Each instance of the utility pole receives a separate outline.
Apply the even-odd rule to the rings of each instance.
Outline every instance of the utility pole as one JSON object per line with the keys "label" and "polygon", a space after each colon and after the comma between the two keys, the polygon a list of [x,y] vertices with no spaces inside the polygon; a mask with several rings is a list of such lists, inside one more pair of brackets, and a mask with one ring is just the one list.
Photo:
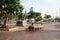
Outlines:
{"label": "utility pole", "polygon": [[25,15],[24,19],[26,19],[27,13],[25,10]]}
{"label": "utility pole", "polygon": [[57,13],[59,12],[56,12],[56,17],[58,17]]}
{"label": "utility pole", "polygon": [[59,18],[60,16],[60,7],[59,9]]}

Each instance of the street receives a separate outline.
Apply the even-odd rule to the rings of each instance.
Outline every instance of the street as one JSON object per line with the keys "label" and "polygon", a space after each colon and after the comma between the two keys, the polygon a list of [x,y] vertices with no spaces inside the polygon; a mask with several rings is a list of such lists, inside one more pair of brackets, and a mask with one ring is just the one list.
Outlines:
{"label": "street", "polygon": [[50,24],[44,24],[44,30],[42,30],[34,32],[30,32],[22,31],[10,32],[0,32],[0,40],[60,40],[60,23],[54,23]]}

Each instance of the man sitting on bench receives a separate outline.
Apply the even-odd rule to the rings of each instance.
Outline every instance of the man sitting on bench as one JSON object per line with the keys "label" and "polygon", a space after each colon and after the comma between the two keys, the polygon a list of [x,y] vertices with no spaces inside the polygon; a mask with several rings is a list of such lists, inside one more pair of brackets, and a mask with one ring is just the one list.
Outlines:
{"label": "man sitting on bench", "polygon": [[34,31],[34,28],[33,23],[28,27],[29,31]]}

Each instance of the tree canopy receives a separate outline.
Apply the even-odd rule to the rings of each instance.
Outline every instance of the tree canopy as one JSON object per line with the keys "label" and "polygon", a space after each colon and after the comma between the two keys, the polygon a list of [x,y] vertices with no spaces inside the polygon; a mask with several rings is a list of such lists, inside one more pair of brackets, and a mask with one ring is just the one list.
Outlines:
{"label": "tree canopy", "polygon": [[42,16],[38,16],[35,20],[36,21],[41,21],[42,20]]}
{"label": "tree canopy", "polygon": [[45,14],[44,18],[47,19],[51,18],[51,15],[49,15]]}
{"label": "tree canopy", "polygon": [[28,14],[28,19],[31,18],[35,18],[42,15],[40,14],[42,13],[37,12],[33,12],[33,10],[31,13],[31,10]]}
{"label": "tree canopy", "polygon": [[10,17],[18,15],[21,11],[22,13],[23,8],[22,4],[21,6],[19,0],[0,0],[0,17],[3,18],[7,17],[10,18]]}
{"label": "tree canopy", "polygon": [[55,21],[60,22],[60,18],[58,16],[57,18],[56,16]]}

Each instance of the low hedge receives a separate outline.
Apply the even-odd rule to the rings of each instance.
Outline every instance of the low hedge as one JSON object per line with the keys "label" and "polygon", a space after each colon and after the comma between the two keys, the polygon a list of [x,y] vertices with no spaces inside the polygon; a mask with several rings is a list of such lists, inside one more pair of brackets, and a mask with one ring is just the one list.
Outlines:
{"label": "low hedge", "polygon": [[41,27],[37,27],[39,28],[35,28],[35,30],[43,30],[45,28]]}
{"label": "low hedge", "polygon": [[[43,30],[45,29],[42,27],[37,27],[39,28],[33,28],[35,29],[31,31]],[[26,31],[29,31],[28,27],[27,29],[26,27]]]}
{"label": "low hedge", "polygon": [[0,31],[9,31],[9,28],[0,28]]}

